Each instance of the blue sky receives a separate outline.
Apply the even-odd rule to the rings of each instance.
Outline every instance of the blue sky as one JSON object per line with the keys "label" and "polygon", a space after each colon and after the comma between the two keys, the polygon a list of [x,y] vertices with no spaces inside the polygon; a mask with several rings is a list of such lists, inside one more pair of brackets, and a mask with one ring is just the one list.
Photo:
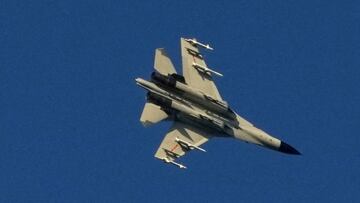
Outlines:
{"label": "blue sky", "polygon": [[[182,201],[199,202],[326,202],[356,202],[360,200],[360,152],[359,147],[360,79],[360,3],[356,1],[233,1],[226,2],[182,1],[173,4],[167,1],[64,1],[1,1],[0,10],[0,202],[178,202]],[[154,48],[165,47],[179,71],[181,66],[179,40],[180,36],[197,38],[212,45],[216,50],[205,54],[208,65],[223,73],[225,77],[215,79],[221,94],[238,113],[269,133],[296,147],[304,156],[289,156],[235,140],[216,138],[205,144],[206,153],[192,152],[180,160],[190,168],[183,171],[154,159],[153,155],[171,123],[164,123],[144,129],[138,121],[144,103],[145,91],[135,86],[135,77],[148,78],[153,68]]]}

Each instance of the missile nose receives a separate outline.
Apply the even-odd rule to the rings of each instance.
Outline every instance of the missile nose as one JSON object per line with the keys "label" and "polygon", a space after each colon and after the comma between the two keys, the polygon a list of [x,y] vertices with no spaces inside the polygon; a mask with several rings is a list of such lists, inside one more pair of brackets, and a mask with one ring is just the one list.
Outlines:
{"label": "missile nose", "polygon": [[143,79],[141,78],[136,78],[135,80],[137,85],[141,85],[140,86],[144,84],[145,83]]}
{"label": "missile nose", "polygon": [[300,155],[302,154],[293,147],[286,143],[282,141],[281,142],[280,146],[278,150],[278,151],[289,154]]}

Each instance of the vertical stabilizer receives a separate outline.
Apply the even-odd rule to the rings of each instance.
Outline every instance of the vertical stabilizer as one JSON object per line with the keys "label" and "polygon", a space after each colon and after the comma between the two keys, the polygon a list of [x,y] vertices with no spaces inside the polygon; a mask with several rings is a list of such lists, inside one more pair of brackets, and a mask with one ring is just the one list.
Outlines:
{"label": "vertical stabilizer", "polygon": [[167,118],[168,118],[168,114],[161,109],[161,107],[152,103],[146,102],[140,120],[142,124],[146,127],[157,123]]}
{"label": "vertical stabilizer", "polygon": [[159,48],[155,50],[155,56],[154,67],[157,71],[158,72],[163,75],[173,74],[174,72],[176,75],[176,71],[173,65],[173,64],[165,51],[165,49],[161,48]]}

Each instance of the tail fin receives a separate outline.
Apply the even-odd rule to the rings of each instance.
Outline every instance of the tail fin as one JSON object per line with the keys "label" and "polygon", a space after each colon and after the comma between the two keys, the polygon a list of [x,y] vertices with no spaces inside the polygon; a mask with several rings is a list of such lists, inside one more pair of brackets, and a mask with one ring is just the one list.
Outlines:
{"label": "tail fin", "polygon": [[160,74],[165,75],[176,73],[176,71],[170,59],[167,55],[167,54],[163,48],[159,48],[155,50],[155,56],[154,67]]}
{"label": "tail fin", "polygon": [[146,127],[157,123],[167,118],[168,118],[168,114],[161,109],[161,107],[152,103],[146,102],[140,120],[142,124]]}

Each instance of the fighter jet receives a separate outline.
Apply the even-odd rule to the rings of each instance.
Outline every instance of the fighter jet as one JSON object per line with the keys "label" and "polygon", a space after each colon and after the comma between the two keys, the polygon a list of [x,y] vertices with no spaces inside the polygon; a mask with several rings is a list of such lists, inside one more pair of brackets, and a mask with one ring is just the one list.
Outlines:
{"label": "fighter jet", "polygon": [[155,70],[151,75],[151,79],[147,80],[140,78],[136,78],[136,84],[143,88],[147,91],[146,102],[140,120],[144,126],[149,126],[164,120],[173,121],[172,126],[166,135],[155,154],[155,157],[180,168],[187,168],[176,160],[191,150],[206,152],[201,146],[211,138],[216,137],[227,137],[239,139],[243,141],[288,154],[300,155],[297,150],[288,144],[272,136],[256,127],[251,123],[240,116],[231,109],[227,102],[222,99],[213,80],[213,76],[222,76],[222,74],[208,67],[205,62],[203,56],[199,51],[200,48],[211,50],[214,49],[208,44],[199,43],[196,39],[189,39],[181,38],[182,71],[183,75],[178,74],[173,64],[163,48],[159,48],[155,50],[155,59],[154,66]]}

